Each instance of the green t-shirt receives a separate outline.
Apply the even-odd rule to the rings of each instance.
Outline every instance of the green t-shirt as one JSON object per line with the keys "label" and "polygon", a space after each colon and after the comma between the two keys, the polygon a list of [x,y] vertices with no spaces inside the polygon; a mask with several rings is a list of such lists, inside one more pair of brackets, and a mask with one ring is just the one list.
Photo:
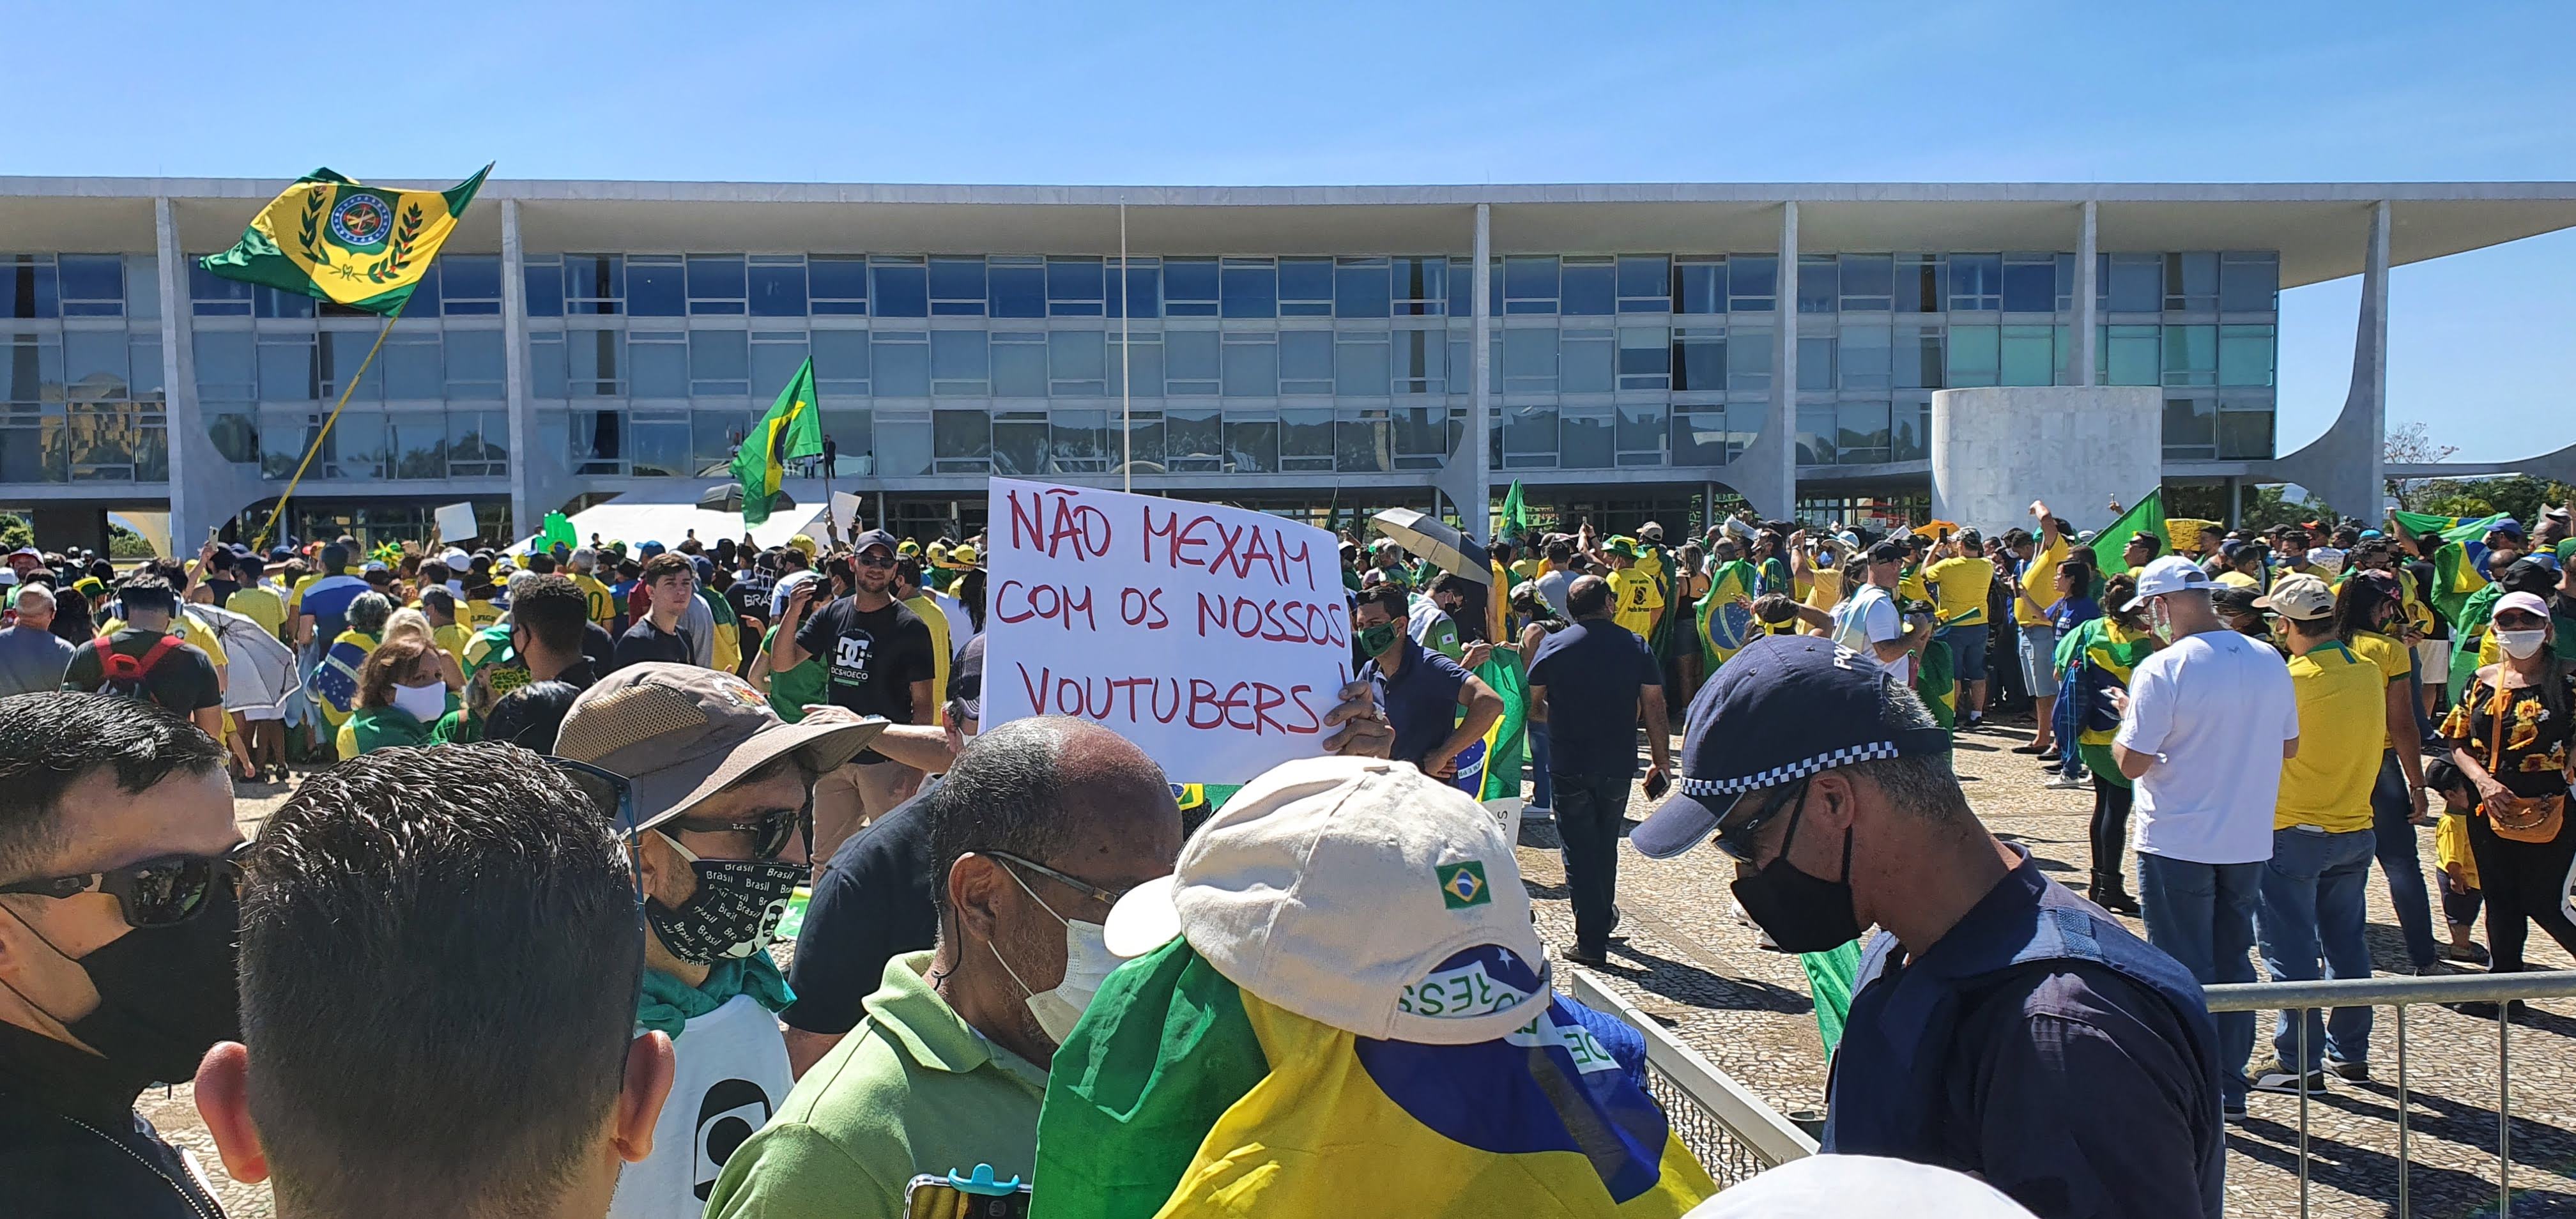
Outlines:
{"label": "green t-shirt", "polygon": [[[804,715],[803,706],[825,704],[829,672],[822,663],[811,656],[792,668],[780,669],[774,666],[775,654],[772,650],[773,666],[770,672],[768,700],[773,710],[787,723],[798,723]],[[772,626],[763,642],[764,649],[773,649],[778,627]]]}
{"label": "green t-shirt", "polygon": [[799,1080],[774,1117],[729,1157],[707,1202],[707,1219],[898,1219],[905,1214],[904,1190],[914,1175],[970,1174],[978,1164],[990,1164],[996,1179],[1028,1178],[1034,1167],[1038,1120],[1048,1073],[996,1045],[971,1028],[933,991],[924,976],[933,955],[925,950],[888,961],[881,988],[862,1002],[866,1017]]}

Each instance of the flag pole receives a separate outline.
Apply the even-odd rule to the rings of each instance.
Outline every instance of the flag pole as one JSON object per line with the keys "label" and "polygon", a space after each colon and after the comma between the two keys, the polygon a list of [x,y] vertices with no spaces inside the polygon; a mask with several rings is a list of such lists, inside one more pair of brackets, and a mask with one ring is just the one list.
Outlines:
{"label": "flag pole", "polygon": [[1125,198],[1122,194],[1119,206],[1120,252],[1119,257],[1119,297],[1121,309],[1121,334],[1122,438],[1124,457],[1122,461],[1123,490],[1132,493],[1133,464],[1132,433],[1132,385],[1130,381],[1130,317],[1132,313],[1132,302],[1129,298],[1130,284]]}
{"label": "flag pole", "polygon": [[300,482],[346,405],[355,387],[382,347],[394,322],[408,305],[411,296],[407,296],[388,314],[375,341],[357,369],[347,379],[333,410],[326,418],[267,520],[255,536],[252,548],[255,552],[264,549],[266,541]]}

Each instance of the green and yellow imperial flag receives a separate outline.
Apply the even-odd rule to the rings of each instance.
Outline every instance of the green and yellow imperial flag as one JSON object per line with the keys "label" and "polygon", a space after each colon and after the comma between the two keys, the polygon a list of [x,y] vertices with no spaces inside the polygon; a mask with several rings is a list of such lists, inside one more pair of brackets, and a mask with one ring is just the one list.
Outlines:
{"label": "green and yellow imperial flag", "polygon": [[746,526],[762,524],[769,516],[773,499],[782,485],[786,460],[822,455],[823,443],[812,364],[809,356],[761,420],[754,425],[739,447],[731,467],[742,489],[742,513]]}
{"label": "green and yellow imperial flag", "polygon": [[488,166],[447,191],[406,191],[367,187],[323,167],[305,176],[258,213],[233,249],[198,260],[204,269],[218,276],[296,292],[367,312],[390,315],[406,302],[493,166]]}

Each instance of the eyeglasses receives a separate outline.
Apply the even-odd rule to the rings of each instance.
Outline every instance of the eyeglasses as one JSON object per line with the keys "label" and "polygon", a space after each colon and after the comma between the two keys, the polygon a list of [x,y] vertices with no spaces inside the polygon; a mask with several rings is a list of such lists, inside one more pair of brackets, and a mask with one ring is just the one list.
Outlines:
{"label": "eyeglasses", "polygon": [[897,565],[897,559],[892,556],[874,557],[863,554],[854,557],[854,561],[857,565],[872,568],[891,568]]}
{"label": "eyeglasses", "polygon": [[1785,793],[1762,810],[1736,824],[1719,828],[1713,843],[1723,853],[1741,863],[1750,864],[1755,863],[1756,849],[1755,840],[1767,823],[1793,807],[1802,807],[1809,780],[1801,779],[1794,791]]}
{"label": "eyeglasses", "polygon": [[791,836],[801,829],[805,830],[810,845],[811,802],[801,808],[775,810],[750,820],[682,817],[666,823],[666,828],[696,833],[747,835],[752,836],[752,848],[758,860],[774,860],[783,852]]}
{"label": "eyeglasses", "polygon": [[165,927],[185,922],[201,911],[218,883],[229,883],[238,888],[243,873],[239,862],[252,846],[245,840],[217,856],[170,855],[100,872],[27,880],[0,886],[0,894],[29,894],[59,899],[95,890],[117,897],[125,922],[134,929]]}
{"label": "eyeglasses", "polygon": [[1055,880],[1107,906],[1114,907],[1128,890],[1109,890],[1071,876],[1046,866],[1008,853],[989,850],[980,850],[973,853],[1000,860],[1016,867],[1025,868]]}

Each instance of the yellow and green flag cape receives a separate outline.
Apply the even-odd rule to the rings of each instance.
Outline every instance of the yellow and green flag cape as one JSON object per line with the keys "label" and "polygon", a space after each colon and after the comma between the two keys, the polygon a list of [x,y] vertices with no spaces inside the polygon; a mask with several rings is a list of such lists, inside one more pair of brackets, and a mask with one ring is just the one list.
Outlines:
{"label": "yellow and green flag cape", "polygon": [[308,174],[264,207],[231,250],[199,259],[199,265],[217,276],[303,294],[369,313],[392,314],[405,304],[493,166],[489,165],[447,191],[406,191],[367,187],[323,167]]}
{"label": "yellow and green flag cape", "polygon": [[746,526],[760,525],[769,517],[773,499],[781,488],[786,460],[822,455],[823,443],[811,358],[807,359],[761,420],[754,425],[737,450],[731,468],[742,489],[742,515]]}
{"label": "yellow and green flag cape", "polygon": [[[1644,1041],[1624,1023],[1556,996],[1528,1026],[1489,1042],[1454,1046],[1365,1039],[1289,1012],[1241,991],[1178,938],[1111,975],[1056,1056],[1040,1116],[1032,1219],[1209,1219],[1238,1216],[1402,1215],[1410,1219],[1480,1219],[1495,1215],[1629,1219],[1682,1215],[1717,1189],[1645,1088]],[[1504,984],[1537,986],[1535,974],[1495,961]]]}
{"label": "yellow and green flag cape", "polygon": [[1751,602],[1756,594],[1758,576],[1750,563],[1740,559],[1718,565],[1712,573],[1710,590],[1699,602],[1698,628],[1705,674],[1714,674],[1719,665],[1761,633],[1751,614]]}

